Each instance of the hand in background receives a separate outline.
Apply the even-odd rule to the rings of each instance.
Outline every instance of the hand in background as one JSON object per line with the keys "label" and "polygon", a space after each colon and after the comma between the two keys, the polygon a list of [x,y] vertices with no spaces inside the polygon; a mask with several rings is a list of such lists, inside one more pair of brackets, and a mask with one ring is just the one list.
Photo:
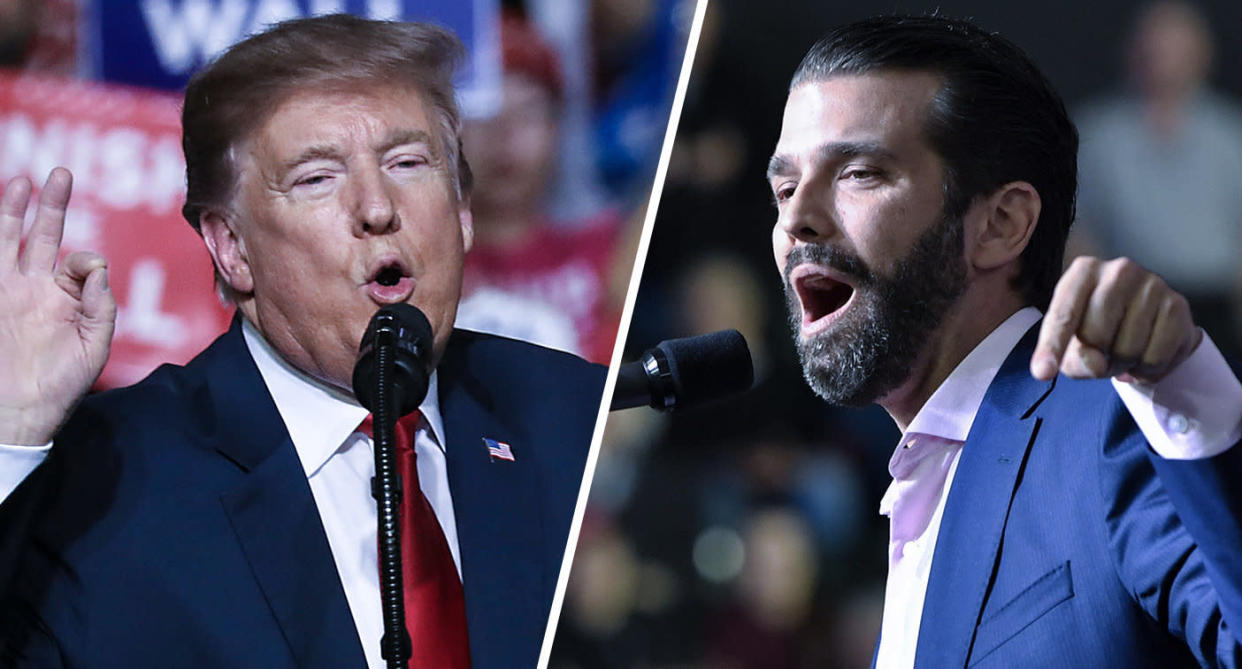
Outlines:
{"label": "hand in background", "polygon": [[108,357],[117,306],[108,286],[106,263],[100,255],[83,251],[68,255],[58,266],[57,261],[73,176],[62,167],[52,170],[39,198],[33,223],[23,245],[22,228],[33,185],[24,176],[10,180],[0,198],[0,443],[40,445],[48,442],[98,377]]}
{"label": "hand in background", "polygon": [[1058,283],[1042,325],[1037,346],[1031,362],[1032,375],[1041,380],[1053,379],[1058,370],[1071,378],[1098,378],[1116,376],[1125,381],[1157,382],[1189,356],[1199,344],[1202,334],[1193,322],[1187,300],[1171,288],[1159,277],[1126,258],[1104,261],[1095,258],[1079,257],[1074,260]]}

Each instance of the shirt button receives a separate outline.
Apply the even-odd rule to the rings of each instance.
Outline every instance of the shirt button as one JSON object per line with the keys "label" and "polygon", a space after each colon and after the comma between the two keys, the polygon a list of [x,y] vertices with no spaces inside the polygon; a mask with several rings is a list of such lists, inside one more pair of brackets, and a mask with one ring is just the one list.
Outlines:
{"label": "shirt button", "polygon": [[1168,427],[1170,431],[1176,434],[1183,434],[1187,432],[1190,426],[1187,418],[1182,413],[1173,413],[1168,420]]}

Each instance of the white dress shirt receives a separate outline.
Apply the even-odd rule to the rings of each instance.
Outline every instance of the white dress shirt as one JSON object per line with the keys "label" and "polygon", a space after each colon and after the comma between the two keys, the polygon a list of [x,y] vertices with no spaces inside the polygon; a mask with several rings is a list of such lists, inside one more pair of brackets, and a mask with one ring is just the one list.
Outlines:
{"label": "white dress shirt", "polygon": [[[880,513],[890,516],[890,570],[887,578],[881,637],[875,665],[882,669],[913,668],[925,596],[942,515],[963,446],[989,385],[1012,350],[1041,315],[1031,306],[1015,313],[971,351],[926,402],[908,426],[889,464],[895,479],[881,501]],[[1207,458],[1225,451],[1242,437],[1242,386],[1207,335],[1191,355],[1157,384],[1141,385],[1113,381],[1114,387],[1153,449],[1165,459]],[[912,463],[910,453],[931,443],[934,451]],[[898,517],[897,510],[915,509],[916,518]]]}
{"label": "white dress shirt", "polygon": [[[375,468],[371,439],[356,429],[369,412],[352,398],[305,375],[282,360],[248,321],[243,320],[244,340],[284,422],[306,474],[369,667],[377,669],[387,666],[380,656],[380,639],[383,633],[378,571],[377,512],[369,483]],[[454,512],[447,479],[444,430],[438,406],[437,374],[432,372],[427,397],[419,407],[422,417],[415,438],[419,485],[434,510],[460,576],[461,566]],[[0,502],[45,458],[51,444],[43,447],[0,446]]]}
{"label": "white dress shirt", "polygon": [[[375,468],[371,438],[356,430],[369,412],[352,398],[307,376],[286,363],[245,319],[242,334],[291,437],[308,480],[369,666],[375,669],[387,666],[380,656],[380,639],[383,633],[378,568],[377,510],[370,483]],[[426,398],[419,407],[422,417],[414,439],[420,487],[432,506],[447,541],[459,574],[461,571],[455,519],[447,478],[444,431],[439,409],[437,375],[433,371]]]}

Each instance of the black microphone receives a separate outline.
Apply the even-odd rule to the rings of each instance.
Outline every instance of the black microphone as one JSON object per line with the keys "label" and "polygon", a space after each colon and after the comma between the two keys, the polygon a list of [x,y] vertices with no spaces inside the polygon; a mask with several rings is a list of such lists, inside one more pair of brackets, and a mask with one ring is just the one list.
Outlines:
{"label": "black microphone", "polygon": [[397,416],[403,416],[415,410],[421,403],[427,392],[430,375],[429,365],[433,335],[429,321],[421,311],[412,305],[400,303],[382,307],[372,318],[362,338],[359,349],[359,358],[354,369],[352,383],[355,395],[360,404],[375,414],[378,387],[377,378],[380,374],[379,351],[380,347],[388,347],[393,358],[392,385],[388,391],[394,394]]}
{"label": "black microphone", "polygon": [[610,409],[614,411],[646,405],[665,412],[724,398],[749,389],[753,382],[753,363],[745,340],[737,330],[730,329],[692,337],[668,340],[645,352],[638,361],[624,364],[620,367]]}
{"label": "black microphone", "polygon": [[403,489],[396,463],[395,425],[397,418],[416,410],[428,391],[433,334],[429,321],[420,310],[406,303],[383,306],[372,318],[362,338],[352,380],[355,395],[360,404],[372,412],[374,454],[376,475],[371,480],[372,495],[377,501],[381,603],[384,633],[381,639],[381,654],[390,669],[404,669],[411,654],[410,640],[405,624],[399,517]]}

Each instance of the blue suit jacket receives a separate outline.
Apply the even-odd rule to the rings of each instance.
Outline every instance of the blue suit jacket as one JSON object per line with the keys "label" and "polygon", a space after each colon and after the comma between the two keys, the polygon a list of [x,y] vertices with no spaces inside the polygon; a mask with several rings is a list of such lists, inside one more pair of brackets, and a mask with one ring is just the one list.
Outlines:
{"label": "blue suit jacket", "polygon": [[1153,453],[1108,381],[1075,381],[1062,376],[1049,383],[1034,380],[1027,371],[1038,328],[1033,328],[1008,358],[987,393],[963,450],[944,512],[923,611],[915,663],[917,667],[1100,667],[1237,666],[1242,653],[1237,640],[1242,624],[1242,452],[1237,445],[1221,456],[1203,461],[1167,461]]}
{"label": "blue suit jacket", "polygon": [[[137,386],[88,398],[59,435],[49,458],[0,508],[0,575],[11,576],[0,610],[0,662],[46,666],[360,667],[366,661],[305,474],[285,427],[235,326],[185,367],[162,367]],[[438,369],[449,483],[456,516],[472,658],[476,667],[535,666],[598,410],[604,369],[565,354],[502,338],[457,330]],[[516,461],[491,461],[482,437],[509,442]]]}

